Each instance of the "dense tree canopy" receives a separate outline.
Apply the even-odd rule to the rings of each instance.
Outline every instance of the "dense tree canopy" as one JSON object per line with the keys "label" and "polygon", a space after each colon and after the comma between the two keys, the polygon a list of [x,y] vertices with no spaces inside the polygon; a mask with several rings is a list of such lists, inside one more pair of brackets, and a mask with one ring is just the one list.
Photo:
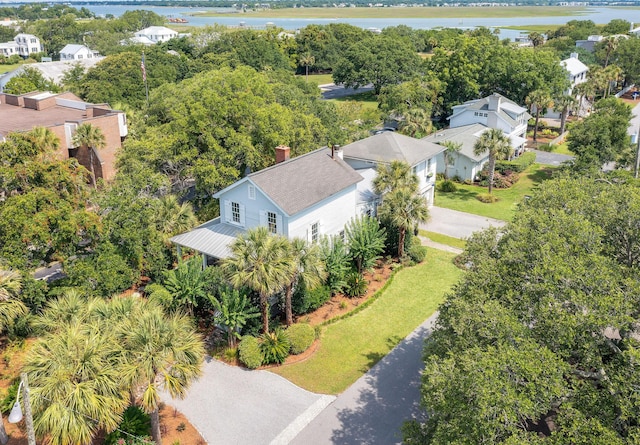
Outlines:
{"label": "dense tree canopy", "polygon": [[422,399],[428,417],[423,423],[415,422],[406,427],[407,443],[451,444],[544,444],[628,444],[637,443],[639,402],[634,389],[639,383],[636,370],[639,347],[636,321],[638,317],[638,251],[640,244],[636,214],[640,191],[635,185],[611,184],[587,178],[554,180],[544,183],[537,194],[524,204],[512,224],[502,231],[487,231],[473,237],[462,260],[470,269],[440,310],[438,326],[425,347],[426,368],[423,374]]}

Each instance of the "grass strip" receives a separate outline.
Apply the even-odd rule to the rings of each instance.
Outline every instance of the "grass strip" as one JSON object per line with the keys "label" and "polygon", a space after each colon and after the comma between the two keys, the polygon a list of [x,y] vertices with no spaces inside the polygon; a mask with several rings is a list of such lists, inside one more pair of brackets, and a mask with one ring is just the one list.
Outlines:
{"label": "grass strip", "polygon": [[446,252],[430,249],[426,259],[422,264],[397,271],[393,278],[370,303],[366,303],[349,314],[324,326],[321,345],[316,353],[306,361],[269,370],[286,378],[305,389],[319,393],[334,394],[342,392],[367,371],[428,317],[434,313],[453,284],[458,280],[462,273],[452,262],[454,254]]}
{"label": "grass strip", "polygon": [[424,230],[420,229],[419,232],[420,235],[428,238],[432,241],[442,244],[461,249],[465,249],[466,245],[466,241],[461,239],[457,238],[434,232]]}

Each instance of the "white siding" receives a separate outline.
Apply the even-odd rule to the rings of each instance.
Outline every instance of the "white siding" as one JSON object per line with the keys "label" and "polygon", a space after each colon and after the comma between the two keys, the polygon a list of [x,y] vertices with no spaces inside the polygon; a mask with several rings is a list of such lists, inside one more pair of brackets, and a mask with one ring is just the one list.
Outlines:
{"label": "white siding", "polygon": [[356,215],[356,186],[354,185],[339,193],[290,218],[285,218],[285,223],[287,223],[287,231],[286,235],[290,238],[299,237],[304,239],[308,239],[311,225],[316,222],[320,222],[320,236],[327,235],[334,235],[338,234],[343,230],[346,223]]}

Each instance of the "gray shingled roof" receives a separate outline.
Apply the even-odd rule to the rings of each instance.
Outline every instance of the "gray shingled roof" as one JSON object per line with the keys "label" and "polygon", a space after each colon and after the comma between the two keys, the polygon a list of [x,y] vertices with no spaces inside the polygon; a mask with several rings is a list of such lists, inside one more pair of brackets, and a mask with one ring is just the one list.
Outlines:
{"label": "gray shingled roof", "polygon": [[394,132],[384,132],[379,134],[354,142],[343,147],[344,157],[352,159],[363,160],[379,163],[388,164],[394,161],[403,161],[412,166],[414,166],[425,160],[433,157],[444,150],[443,147],[428,141],[413,138]]}
{"label": "gray shingled roof", "polygon": [[173,237],[169,240],[181,246],[193,249],[206,254],[209,256],[221,259],[226,258],[231,256],[231,252],[228,246],[234,241],[237,236],[245,232],[242,228],[220,222],[220,217],[205,223],[185,233]]}
{"label": "gray shingled roof", "polygon": [[277,205],[288,215],[294,215],[362,180],[361,176],[337,155],[333,159],[329,148],[322,148],[251,174],[247,176]]}
{"label": "gray shingled roof", "polygon": [[442,144],[445,140],[463,144],[459,153],[464,156],[477,162],[487,158],[488,154],[483,154],[477,157],[474,153],[474,145],[484,131],[488,129],[485,125],[479,124],[468,125],[444,130],[440,130],[424,138],[424,140],[434,143]]}
{"label": "gray shingled roof", "polygon": [[[519,105],[515,102],[497,93],[492,94],[500,97],[501,101],[499,115],[512,126],[517,126],[518,122],[511,117],[506,111],[508,111],[517,115],[524,112],[526,113],[527,109]],[[488,111],[489,98],[492,96],[488,96],[483,98],[471,100],[464,103],[465,107],[459,107],[460,112],[468,110]],[[532,118],[529,114],[527,119]],[[451,120],[451,117],[447,118]]]}

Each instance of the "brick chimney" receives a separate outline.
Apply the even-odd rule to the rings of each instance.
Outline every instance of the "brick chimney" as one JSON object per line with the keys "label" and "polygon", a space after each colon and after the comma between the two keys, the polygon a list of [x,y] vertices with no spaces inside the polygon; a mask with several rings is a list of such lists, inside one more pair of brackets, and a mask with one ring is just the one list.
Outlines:
{"label": "brick chimney", "polygon": [[286,161],[290,159],[290,149],[289,147],[284,145],[280,145],[275,148],[276,164]]}

